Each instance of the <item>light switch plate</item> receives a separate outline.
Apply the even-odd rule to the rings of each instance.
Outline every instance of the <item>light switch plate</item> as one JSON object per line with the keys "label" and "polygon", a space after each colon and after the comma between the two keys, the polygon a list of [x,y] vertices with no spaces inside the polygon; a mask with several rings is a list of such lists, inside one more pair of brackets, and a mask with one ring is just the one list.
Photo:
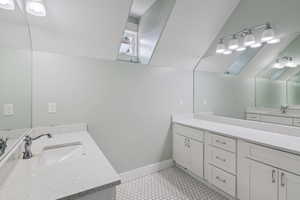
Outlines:
{"label": "light switch plate", "polygon": [[48,113],[56,113],[57,109],[56,108],[56,103],[48,103]]}
{"label": "light switch plate", "polygon": [[14,105],[12,104],[4,104],[3,107],[3,115],[8,116],[14,115]]}

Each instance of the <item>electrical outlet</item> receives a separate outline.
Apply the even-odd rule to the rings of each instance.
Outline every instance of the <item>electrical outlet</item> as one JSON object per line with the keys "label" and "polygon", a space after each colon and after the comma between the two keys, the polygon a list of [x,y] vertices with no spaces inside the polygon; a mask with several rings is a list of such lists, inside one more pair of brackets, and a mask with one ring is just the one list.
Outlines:
{"label": "electrical outlet", "polygon": [[3,115],[8,116],[14,115],[14,105],[12,104],[4,104],[3,107]]}

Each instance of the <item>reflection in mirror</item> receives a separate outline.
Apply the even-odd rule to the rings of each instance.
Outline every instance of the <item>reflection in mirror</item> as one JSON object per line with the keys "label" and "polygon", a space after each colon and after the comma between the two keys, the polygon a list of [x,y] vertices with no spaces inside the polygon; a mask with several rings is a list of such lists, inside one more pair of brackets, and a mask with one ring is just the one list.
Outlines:
{"label": "reflection in mirror", "polygon": [[16,1],[15,6],[9,9],[0,8],[0,23],[1,27],[0,38],[0,139],[0,155],[6,154],[31,126],[31,49],[29,31],[25,16],[21,8],[21,1]]}
{"label": "reflection in mirror", "polygon": [[[300,7],[300,1],[287,1],[283,4],[282,2],[269,0],[262,1],[256,0],[242,0],[234,11],[222,27],[214,38],[213,42],[208,48],[205,54],[201,57],[196,65],[194,73],[194,112],[199,113],[203,112],[226,117],[244,119],[255,121],[260,121],[293,126],[293,122],[294,118],[300,118],[300,39],[299,32],[300,28],[298,7]],[[287,15],[278,15],[278,13],[290,13]],[[255,10],[255,15],[248,11],[250,10]]]}

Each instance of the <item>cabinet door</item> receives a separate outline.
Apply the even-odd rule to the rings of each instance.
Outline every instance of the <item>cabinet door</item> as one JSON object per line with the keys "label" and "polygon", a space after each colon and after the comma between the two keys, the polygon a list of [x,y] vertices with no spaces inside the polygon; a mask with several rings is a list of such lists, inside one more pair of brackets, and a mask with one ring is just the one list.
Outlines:
{"label": "cabinet door", "polygon": [[299,200],[300,198],[300,176],[299,176],[282,171],[280,171],[279,174],[279,200]]}
{"label": "cabinet door", "polygon": [[175,134],[173,136],[173,158],[177,163],[183,167],[189,167],[189,149],[187,145],[188,143],[188,138],[185,137],[181,135]]}
{"label": "cabinet door", "polygon": [[191,160],[190,165],[190,170],[195,174],[200,177],[203,177],[203,170],[204,164],[203,153],[203,147],[204,149],[203,143],[197,141],[192,139],[191,138],[189,144],[191,152],[190,156]]}
{"label": "cabinet door", "polygon": [[250,200],[277,200],[278,196],[278,170],[272,167],[253,161],[251,161],[250,164]]}

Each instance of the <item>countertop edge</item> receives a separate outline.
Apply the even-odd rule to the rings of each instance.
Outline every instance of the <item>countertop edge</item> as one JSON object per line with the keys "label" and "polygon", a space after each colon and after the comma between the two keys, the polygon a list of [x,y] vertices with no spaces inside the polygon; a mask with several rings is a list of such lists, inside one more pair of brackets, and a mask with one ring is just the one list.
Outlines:
{"label": "countertop edge", "polygon": [[[185,122],[183,122],[180,120],[173,120],[172,123],[176,123],[177,124],[189,127],[203,130],[208,131],[210,131],[219,135],[225,136],[242,140],[250,143],[259,145],[277,150],[288,153],[294,154],[298,156],[300,156],[300,150],[296,150],[290,149],[280,146],[272,144],[270,144],[258,141],[259,140],[254,140],[246,138],[240,137],[226,133],[219,132],[198,126],[193,125]],[[218,123],[224,125],[235,126],[239,128],[248,129],[252,129],[250,128],[240,126],[222,123],[216,122],[208,121],[206,122]],[[258,130],[257,131],[265,132],[267,131]],[[277,134],[279,133],[276,133],[271,132],[269,133]],[[204,120],[199,120],[202,121],[206,121]],[[251,130],[255,130],[257,129],[253,129]],[[295,137],[294,135],[293,137]]]}

